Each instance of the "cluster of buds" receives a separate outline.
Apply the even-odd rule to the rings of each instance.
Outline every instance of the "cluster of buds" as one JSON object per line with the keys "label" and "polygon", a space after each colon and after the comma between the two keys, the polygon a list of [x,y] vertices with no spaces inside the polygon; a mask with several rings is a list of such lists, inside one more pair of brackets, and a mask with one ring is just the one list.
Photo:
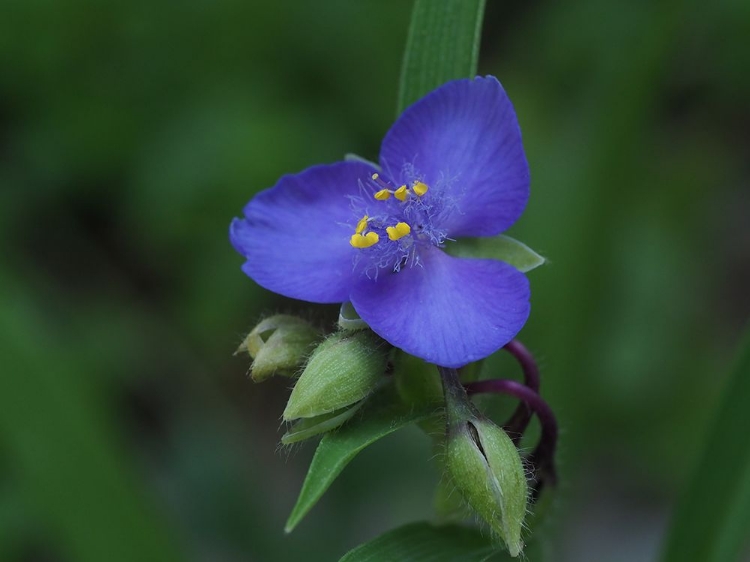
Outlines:
{"label": "cluster of buds", "polygon": [[366,398],[382,384],[392,347],[353,318],[344,319],[342,310],[340,330],[326,337],[310,323],[298,317],[287,315],[276,315],[261,321],[244,340],[237,352],[247,351],[253,359],[250,374],[257,383],[273,375],[278,375],[297,378],[283,414],[283,420],[295,423],[281,441],[285,444],[293,443],[336,428],[351,418]]}
{"label": "cluster of buds", "polygon": [[[514,340],[503,348],[518,360],[524,372],[524,381],[493,379],[462,383],[457,369],[438,367],[441,384],[427,371],[416,366],[412,369],[405,354],[396,356],[396,370],[395,385],[402,401],[413,404],[444,405],[445,433],[441,433],[447,482],[458,491],[466,506],[489,526],[495,536],[506,545],[511,556],[519,556],[523,548],[522,534],[528,503],[536,500],[542,488],[556,482],[554,459],[557,436],[556,421],[549,407],[539,394],[539,373],[533,358],[523,345]],[[297,378],[283,414],[292,427],[282,438],[282,443],[289,444],[336,429],[350,419],[376,390],[386,384],[393,348],[366,327],[350,306],[343,305],[339,320],[339,330],[327,336],[305,320],[290,315],[276,315],[261,321],[246,338],[238,351],[247,351],[253,359],[250,375],[257,383],[275,374]],[[470,399],[471,395],[488,392],[508,394],[522,401],[509,419],[501,428],[479,412]],[[541,437],[534,451],[522,458],[517,446],[535,413],[541,422]],[[422,427],[431,434],[435,419]],[[529,486],[528,473],[533,474],[533,486]]]}

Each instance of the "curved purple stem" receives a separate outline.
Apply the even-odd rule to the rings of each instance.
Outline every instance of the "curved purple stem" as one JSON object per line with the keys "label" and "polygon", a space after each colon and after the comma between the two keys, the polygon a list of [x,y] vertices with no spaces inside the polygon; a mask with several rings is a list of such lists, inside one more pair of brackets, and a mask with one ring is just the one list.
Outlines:
{"label": "curved purple stem", "polygon": [[558,427],[556,419],[550,407],[537,392],[525,385],[514,380],[498,379],[493,379],[466,383],[465,388],[469,395],[486,392],[505,394],[513,396],[524,402],[533,413],[539,418],[541,425],[541,436],[539,442],[529,458],[530,462],[535,466],[538,483],[533,495],[534,499],[538,496],[544,484],[548,483],[552,485],[556,485],[557,477],[554,462],[554,458],[558,435]]}
{"label": "curved purple stem", "polygon": [[[525,386],[538,394],[540,390],[540,376],[538,367],[532,355],[524,345],[519,341],[515,339],[502,348],[511,354],[519,363],[523,372]],[[517,446],[531,419],[532,411],[529,405],[523,400],[518,406],[512,415],[504,425],[512,440]]]}
{"label": "curved purple stem", "polygon": [[524,384],[539,394],[540,388],[540,376],[538,367],[533,356],[523,344],[519,340],[514,339],[503,347],[508,352],[518,361],[522,369],[524,377]]}

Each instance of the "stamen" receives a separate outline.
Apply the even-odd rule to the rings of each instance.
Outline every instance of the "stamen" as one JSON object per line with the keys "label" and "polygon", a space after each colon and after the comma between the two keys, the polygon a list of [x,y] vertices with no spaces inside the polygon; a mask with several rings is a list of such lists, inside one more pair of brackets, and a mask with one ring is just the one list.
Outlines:
{"label": "stamen", "polygon": [[411,233],[411,227],[407,223],[403,222],[398,222],[395,226],[391,226],[386,228],[387,233],[390,240],[395,241]]}
{"label": "stamen", "polygon": [[428,190],[429,189],[428,185],[420,181],[418,181],[413,184],[412,188],[416,195],[420,197],[424,195]]}
{"label": "stamen", "polygon": [[358,221],[357,226],[356,224],[355,232],[356,234],[360,234],[364,231],[367,226],[368,222],[368,215],[364,215],[364,217]]}
{"label": "stamen", "polygon": [[379,235],[376,233],[371,231],[364,235],[357,233],[353,235],[350,239],[350,244],[355,248],[362,249],[370,247],[377,243],[379,240]]}
{"label": "stamen", "polygon": [[394,195],[398,200],[403,202],[407,199],[408,195],[407,186],[403,185],[397,189],[394,193]]}
{"label": "stamen", "polygon": [[373,181],[374,181],[380,186],[385,189],[389,190],[390,186],[391,187],[388,183],[381,179],[378,173],[373,173],[371,177]]}
{"label": "stamen", "polygon": [[384,188],[374,194],[375,199],[380,201],[384,201],[390,198],[391,194],[390,190],[386,188]]}

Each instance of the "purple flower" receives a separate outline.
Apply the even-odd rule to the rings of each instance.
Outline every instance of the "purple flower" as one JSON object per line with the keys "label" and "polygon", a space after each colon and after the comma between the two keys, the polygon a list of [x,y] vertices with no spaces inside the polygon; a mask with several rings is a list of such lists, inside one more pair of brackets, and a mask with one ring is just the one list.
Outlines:
{"label": "purple flower", "polygon": [[497,260],[456,258],[443,251],[459,238],[498,236],[520,217],[529,196],[529,172],[515,112],[503,88],[493,76],[449,82],[406,109],[386,135],[381,146],[379,167],[358,160],[311,167],[298,174],[283,176],[274,187],[259,193],[244,209],[244,218],[232,221],[229,237],[236,250],[247,259],[242,270],[261,286],[285,296],[317,303],[351,302],[356,311],[376,333],[396,347],[435,364],[455,368],[486,357],[509,342],[523,326],[529,314],[529,285],[525,275],[510,265]]}

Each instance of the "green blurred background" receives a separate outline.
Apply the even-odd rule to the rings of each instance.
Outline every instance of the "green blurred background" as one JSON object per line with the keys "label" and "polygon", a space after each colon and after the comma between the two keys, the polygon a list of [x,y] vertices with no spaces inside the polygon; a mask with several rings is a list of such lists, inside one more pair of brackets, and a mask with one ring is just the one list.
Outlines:
{"label": "green blurred background", "polygon": [[[284,536],[283,527],[315,447],[278,448],[288,380],[274,380],[255,386],[245,376],[249,360],[231,353],[262,313],[308,309],[265,292],[244,276],[226,236],[229,222],[256,191],[272,185],[279,176],[353,152],[376,159],[380,140],[394,118],[397,84],[411,1],[244,2],[237,0],[102,3],[88,0],[2,0],[0,9],[0,561],[193,560],[230,561],[328,561],[398,523],[430,517],[431,490],[437,479],[429,441],[414,429],[383,440],[357,458],[293,535]],[[643,561],[655,559],[675,496],[691,469],[750,306],[750,43],[750,3],[743,0],[638,2],[593,0],[509,2],[488,0],[479,72],[498,75],[516,105],[532,170],[532,197],[526,213],[511,233],[550,258],[550,265],[531,273],[533,313],[520,338],[541,358],[544,394],[559,415],[562,431],[559,495],[544,527],[553,561]],[[318,317],[333,321],[336,307],[315,307]]]}

